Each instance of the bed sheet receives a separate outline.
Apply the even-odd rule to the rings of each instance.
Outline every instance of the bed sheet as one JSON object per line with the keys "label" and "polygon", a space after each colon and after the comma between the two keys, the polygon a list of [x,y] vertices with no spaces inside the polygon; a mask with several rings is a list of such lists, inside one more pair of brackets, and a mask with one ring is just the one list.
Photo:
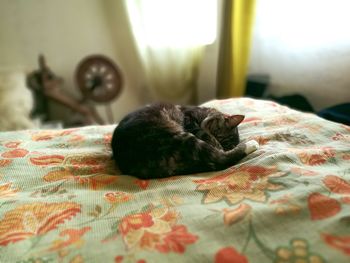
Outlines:
{"label": "bed sheet", "polygon": [[244,159],[238,164],[222,171],[152,180],[142,180],[126,175],[121,175],[111,158],[110,142],[114,126],[91,126],[73,129],[53,130],[32,130],[0,133],[0,262],[152,262],[230,262],[241,263],[288,262],[293,263],[350,262],[350,127],[324,120],[314,115],[299,112],[269,101],[241,98],[239,99],[216,100],[203,104],[229,114],[245,114],[246,118],[240,126],[240,133],[243,140],[254,139],[260,143],[260,149]]}

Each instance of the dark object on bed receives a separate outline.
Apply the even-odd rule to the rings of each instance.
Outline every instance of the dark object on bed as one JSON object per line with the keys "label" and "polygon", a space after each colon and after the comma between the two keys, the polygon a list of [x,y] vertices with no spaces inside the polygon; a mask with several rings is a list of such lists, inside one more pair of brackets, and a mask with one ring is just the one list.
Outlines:
{"label": "dark object on bed", "polygon": [[285,96],[278,97],[272,96],[268,96],[267,99],[270,99],[279,103],[280,104],[285,105],[293,109],[299,110],[305,112],[315,112],[312,106],[309,102],[303,95],[297,94],[294,94]]}
{"label": "dark object on bed", "polygon": [[317,115],[328,120],[329,120],[340,123],[347,124],[345,125],[350,125],[350,103],[345,103],[337,105],[325,109],[318,112]]}
{"label": "dark object on bed", "polygon": [[248,76],[247,81],[246,87],[245,96],[253,98],[262,98],[266,95],[266,91],[270,81],[270,79],[269,75],[263,74],[255,74],[257,75],[252,75]]}
{"label": "dark object on bed", "polygon": [[270,79],[269,75],[263,74],[257,74],[248,76],[247,81],[245,96],[257,99],[263,99],[272,100],[288,107],[305,112],[315,112],[312,106],[309,102],[303,95],[299,94],[293,94],[279,97],[275,96],[269,94],[268,90],[269,82],[270,84]]}

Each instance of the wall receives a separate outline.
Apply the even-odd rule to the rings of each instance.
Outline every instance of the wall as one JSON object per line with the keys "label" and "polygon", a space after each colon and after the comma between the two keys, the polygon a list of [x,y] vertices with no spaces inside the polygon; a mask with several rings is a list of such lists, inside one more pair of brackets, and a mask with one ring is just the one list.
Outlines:
{"label": "wall", "polygon": [[270,75],[271,79],[269,90],[272,94],[279,96],[296,93],[302,94],[307,97],[316,110],[341,103],[350,101],[350,34],[348,28],[350,17],[348,13],[350,2],[341,0],[310,0],[306,1],[298,0],[257,0],[256,24],[254,31],[252,52],[251,56],[250,73],[266,73]]}
{"label": "wall", "polygon": [[[63,90],[70,95],[80,98],[74,82],[74,70],[79,61],[88,54],[101,53],[112,58],[121,68],[124,78],[124,88],[121,96],[112,104],[115,120],[118,120],[128,112],[144,104],[144,77],[135,47],[122,1],[106,0],[77,0],[71,1],[49,0],[0,0],[0,69],[21,69],[27,72],[37,68],[37,57],[40,52],[45,54],[52,69],[65,79]],[[350,35],[345,27],[350,23],[344,5],[349,1],[331,0],[335,3],[329,8],[330,0],[317,1],[283,0],[257,0],[257,12],[251,59],[250,73],[267,73],[271,75],[270,93],[279,96],[298,92],[306,96],[317,110],[322,108],[350,100],[350,75],[347,71],[350,67]],[[198,83],[199,103],[212,99],[215,95],[218,40],[211,45],[207,46],[203,61],[200,67],[200,75]],[[53,104],[55,118],[67,118],[71,113],[61,106]],[[98,107],[104,117],[104,107]],[[329,19],[324,19],[325,16],[335,14]],[[220,6],[223,0],[218,0]]]}
{"label": "wall", "polygon": [[[118,64],[122,71],[124,80],[124,85],[122,94],[112,105],[115,120],[117,121],[128,112],[144,104],[144,75],[142,71],[125,11],[123,1],[105,0],[78,0],[70,1],[52,0],[48,1],[42,0],[0,0],[0,69],[19,69],[29,72],[37,68],[37,57],[40,52],[46,56],[48,64],[56,74],[63,77],[65,81],[62,88],[68,94],[78,99],[80,94],[76,87],[74,80],[74,70],[81,59],[88,55],[97,53],[104,54],[110,57]],[[201,102],[211,99],[215,96],[216,63],[217,53],[217,41],[206,48],[203,62],[200,67],[199,90],[199,101]],[[57,119],[67,119],[71,115],[70,111],[58,104],[51,103],[53,117]],[[104,107],[99,106],[98,111],[105,117]]]}
{"label": "wall", "polygon": [[[37,57],[39,53],[45,54],[49,65],[56,73],[64,78],[65,82],[63,88],[67,94],[79,98],[79,93],[75,87],[74,78],[75,68],[81,59],[90,54],[104,54],[112,58],[122,69],[125,83],[122,95],[112,104],[115,119],[119,119],[126,113],[140,104],[140,98],[135,90],[132,76],[128,73],[133,59],[129,60],[130,50],[126,42],[131,41],[127,38],[122,38],[117,41],[110,34],[109,22],[106,17],[104,1],[95,0],[80,0],[68,1],[52,0],[48,1],[42,0],[0,0],[0,68],[13,69],[21,69],[27,72],[37,68]],[[67,117],[71,113],[59,105],[53,104],[53,116],[59,119]],[[125,32],[125,22],[121,18],[121,23],[114,23],[115,31]],[[123,15],[122,9],[117,6],[114,10],[117,17]],[[98,107],[100,112],[104,115],[104,107]],[[122,1],[114,1],[118,4]]]}

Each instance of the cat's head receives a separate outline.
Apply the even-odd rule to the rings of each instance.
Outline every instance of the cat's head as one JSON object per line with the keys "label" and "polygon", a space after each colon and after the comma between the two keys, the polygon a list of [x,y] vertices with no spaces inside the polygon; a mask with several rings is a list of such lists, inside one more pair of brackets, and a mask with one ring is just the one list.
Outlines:
{"label": "cat's head", "polygon": [[200,127],[215,137],[219,141],[222,146],[224,150],[229,150],[235,147],[239,142],[239,135],[237,126],[242,122],[245,116],[243,115],[228,115],[220,113],[209,115],[202,123]]}

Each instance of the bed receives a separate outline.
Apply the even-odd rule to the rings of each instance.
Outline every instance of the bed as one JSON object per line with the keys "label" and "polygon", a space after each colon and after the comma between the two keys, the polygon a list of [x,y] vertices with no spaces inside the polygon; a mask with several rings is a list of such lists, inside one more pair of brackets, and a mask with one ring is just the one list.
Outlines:
{"label": "bed", "polygon": [[111,159],[110,139],[115,125],[95,126],[57,130],[29,130],[0,133],[0,262],[139,262],[233,262],[238,263],[291,262],[295,263],[350,262],[350,127],[325,120],[311,114],[303,113],[269,101],[241,98],[210,101],[204,104],[224,112],[245,114],[246,118],[240,126],[240,133],[243,140],[254,139],[260,143],[260,149],[242,160],[239,164],[222,171],[152,180],[142,180],[121,174]]}

